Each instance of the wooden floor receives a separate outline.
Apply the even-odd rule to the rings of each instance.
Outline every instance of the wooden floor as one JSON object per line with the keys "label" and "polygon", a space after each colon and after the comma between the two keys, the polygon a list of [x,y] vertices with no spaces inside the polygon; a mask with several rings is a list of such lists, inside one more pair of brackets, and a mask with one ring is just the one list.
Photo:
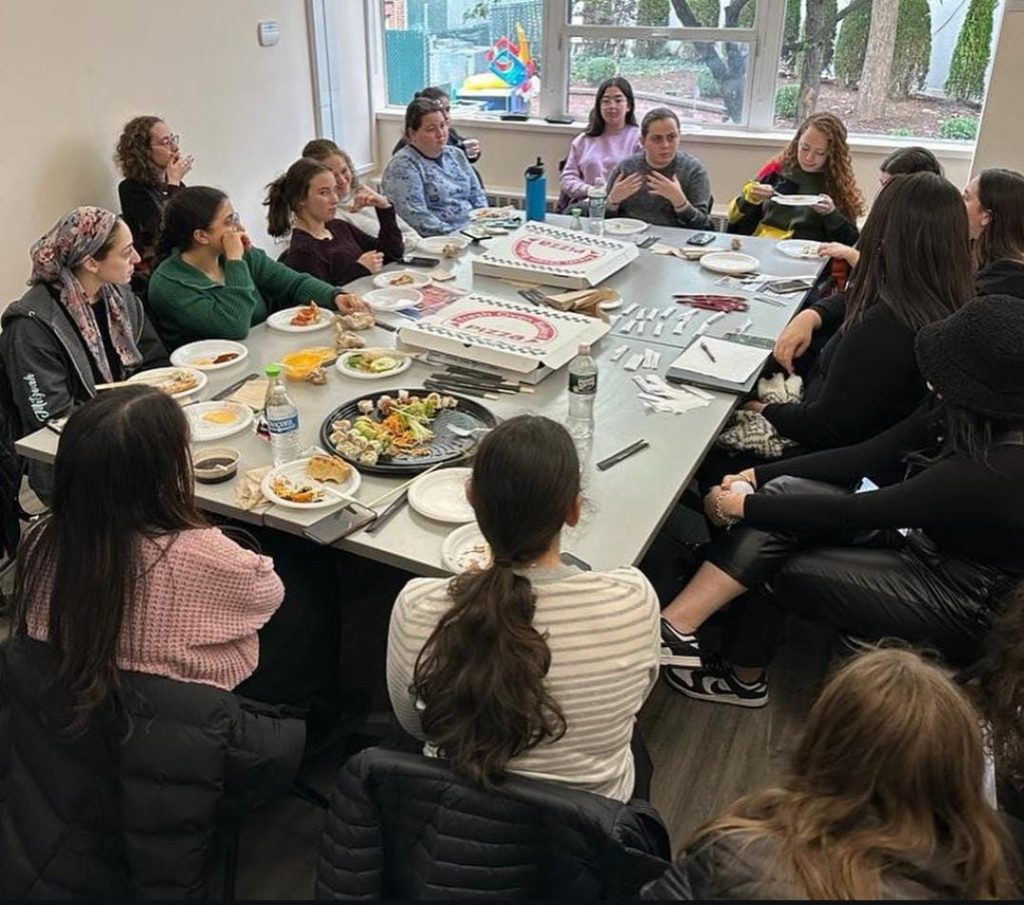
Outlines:
{"label": "wooden floor", "polygon": [[[738,796],[774,783],[784,771],[788,754],[827,669],[831,638],[818,627],[795,621],[789,626],[789,636],[770,673],[770,704],[759,711],[687,700],[659,682],[641,714],[641,725],[655,768],[651,797],[670,831],[674,850],[682,846],[697,827],[713,817]],[[249,818],[242,834],[236,896],[245,899],[304,899],[313,895],[317,850],[324,813],[304,802],[290,797]],[[304,773],[308,782],[326,794],[338,766],[328,757],[320,760]]]}

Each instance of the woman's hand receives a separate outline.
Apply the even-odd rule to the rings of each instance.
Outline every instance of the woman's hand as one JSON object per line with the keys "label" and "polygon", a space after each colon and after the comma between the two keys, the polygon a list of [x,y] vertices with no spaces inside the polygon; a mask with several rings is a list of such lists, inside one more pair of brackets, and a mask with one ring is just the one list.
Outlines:
{"label": "woman's hand", "polygon": [[757,400],[751,400],[740,407],[744,410],[757,413],[761,413],[767,404]]}
{"label": "woman's hand", "polygon": [[337,309],[343,314],[351,314],[357,311],[369,311],[368,305],[360,296],[349,293],[338,293],[334,298],[334,303]]}
{"label": "woman's hand", "polygon": [[352,213],[367,207],[372,207],[380,209],[391,207],[390,201],[384,196],[378,193],[369,187],[362,186],[355,194],[350,204],[349,209]]}
{"label": "woman's hand", "polygon": [[719,487],[715,487],[704,497],[704,508],[705,514],[709,521],[717,527],[726,527],[743,518],[745,495],[730,492]]}
{"label": "woman's hand", "polygon": [[820,315],[809,308],[795,316],[777,338],[773,348],[773,356],[786,370],[791,375],[794,370],[794,361],[805,353],[811,342],[814,332],[821,326],[822,322]]}
{"label": "woman's hand", "polygon": [[610,205],[617,206],[623,201],[635,194],[643,185],[643,177],[641,173],[635,172],[628,175],[620,173],[608,192],[607,201]]}
{"label": "woman's hand", "polygon": [[827,242],[819,244],[817,255],[820,257],[837,258],[844,260],[851,266],[856,266],[859,261],[860,253],[857,249],[842,243],[834,242]]}
{"label": "woman's hand", "polygon": [[652,172],[647,175],[646,182],[648,190],[653,194],[664,198],[670,202],[675,209],[687,207],[688,201],[676,176],[669,178],[659,172]]}
{"label": "woman's hand", "polygon": [[357,258],[357,263],[364,267],[371,274],[376,273],[382,269],[384,261],[384,254],[379,251],[371,250],[364,253]]}
{"label": "woman's hand", "polygon": [[755,183],[746,188],[746,194],[749,200],[753,203],[758,204],[763,202],[775,194],[775,190],[772,185],[760,183]]}
{"label": "woman's hand", "polygon": [[180,154],[176,154],[167,165],[165,173],[167,183],[171,185],[180,185],[185,175],[192,169],[194,162],[194,155],[189,155],[183,158]]}
{"label": "woman's hand", "polygon": [[728,491],[733,483],[737,481],[742,481],[747,483],[756,489],[757,485],[755,473],[753,468],[743,469],[739,474],[731,474],[724,476],[719,486],[723,491]]}
{"label": "woman's hand", "polygon": [[251,242],[243,229],[225,232],[223,240],[223,251],[226,260],[235,261],[242,260],[246,248],[251,247]]}
{"label": "woman's hand", "polygon": [[829,214],[836,209],[833,199],[827,195],[821,195],[822,200],[816,204],[812,205],[811,209],[817,213],[824,216]]}

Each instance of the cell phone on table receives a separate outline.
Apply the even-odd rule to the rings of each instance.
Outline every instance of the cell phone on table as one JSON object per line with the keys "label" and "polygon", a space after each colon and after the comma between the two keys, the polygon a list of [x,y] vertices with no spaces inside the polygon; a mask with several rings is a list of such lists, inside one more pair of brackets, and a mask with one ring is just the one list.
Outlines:
{"label": "cell phone on table", "polygon": [[659,237],[651,235],[635,242],[638,248],[645,249],[651,246],[659,241]]}
{"label": "cell phone on table", "polygon": [[560,559],[563,564],[574,566],[584,571],[591,571],[592,567],[588,563],[568,552],[562,551],[560,554]]}
{"label": "cell phone on table", "polygon": [[354,502],[349,504],[302,529],[302,535],[322,545],[329,545],[359,530],[374,521],[377,517],[376,511]]}
{"label": "cell phone on table", "polygon": [[403,262],[407,265],[421,267],[433,267],[441,264],[439,259],[413,255],[402,258]]}
{"label": "cell phone on table", "polygon": [[811,285],[806,279],[799,279],[795,278],[772,281],[765,284],[765,288],[770,291],[779,294],[793,293],[803,291],[807,291]]}
{"label": "cell phone on table", "polygon": [[716,240],[716,233],[705,232],[701,232],[693,235],[686,240],[687,245],[704,246],[710,244]]}
{"label": "cell phone on table", "polygon": [[475,241],[486,239],[491,237],[487,230],[481,227],[472,225],[460,230],[463,234]]}

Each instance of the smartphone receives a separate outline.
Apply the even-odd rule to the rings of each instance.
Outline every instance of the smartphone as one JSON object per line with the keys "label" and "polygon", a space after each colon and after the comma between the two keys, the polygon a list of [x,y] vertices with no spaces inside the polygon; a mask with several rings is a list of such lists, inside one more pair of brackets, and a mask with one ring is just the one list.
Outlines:
{"label": "smartphone", "polygon": [[705,246],[715,241],[716,237],[716,233],[701,232],[693,235],[686,240],[686,244],[700,246]]}
{"label": "smartphone", "polygon": [[561,562],[566,565],[570,565],[575,566],[584,571],[591,571],[592,567],[588,563],[568,552],[562,551],[560,555]]}
{"label": "smartphone", "polygon": [[769,282],[765,284],[765,289],[778,294],[783,294],[807,291],[811,285],[806,279],[785,279]]}
{"label": "smartphone", "polygon": [[472,225],[460,230],[463,234],[475,241],[490,238],[489,233],[482,227]]}
{"label": "smartphone", "polygon": [[376,511],[356,503],[352,503],[305,527],[301,532],[304,536],[322,545],[329,545],[359,530],[374,521],[377,517]]}
{"label": "smartphone", "polygon": [[643,249],[648,248],[659,241],[659,237],[651,235],[635,242],[637,247]]}
{"label": "smartphone", "polygon": [[407,256],[402,259],[406,265],[421,267],[433,267],[441,264],[439,259],[418,256],[412,255],[414,256]]}

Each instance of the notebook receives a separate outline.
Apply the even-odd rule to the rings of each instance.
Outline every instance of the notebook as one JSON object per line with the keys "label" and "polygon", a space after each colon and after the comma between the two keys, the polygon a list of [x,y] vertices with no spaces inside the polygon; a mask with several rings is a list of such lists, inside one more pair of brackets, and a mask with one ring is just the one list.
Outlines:
{"label": "notebook", "polygon": [[688,383],[733,393],[742,393],[748,391],[771,351],[762,347],[747,345],[711,336],[697,336],[685,350],[670,364],[666,375],[667,379],[679,383]]}

